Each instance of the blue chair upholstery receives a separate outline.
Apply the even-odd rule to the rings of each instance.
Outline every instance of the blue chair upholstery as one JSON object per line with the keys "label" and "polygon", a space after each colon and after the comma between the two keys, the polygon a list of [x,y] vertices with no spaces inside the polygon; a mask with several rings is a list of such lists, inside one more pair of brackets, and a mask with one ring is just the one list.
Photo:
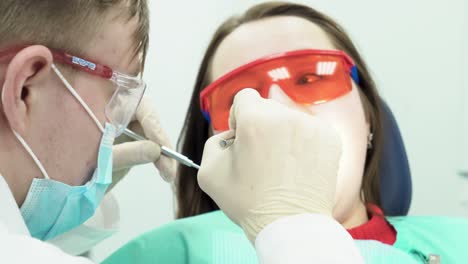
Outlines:
{"label": "blue chair upholstery", "polygon": [[386,103],[382,102],[383,124],[383,149],[382,158],[380,164],[380,186],[382,207],[386,213],[386,215],[395,216],[406,215],[410,207],[412,192],[412,183],[410,170],[406,152],[399,128],[391,110]]}

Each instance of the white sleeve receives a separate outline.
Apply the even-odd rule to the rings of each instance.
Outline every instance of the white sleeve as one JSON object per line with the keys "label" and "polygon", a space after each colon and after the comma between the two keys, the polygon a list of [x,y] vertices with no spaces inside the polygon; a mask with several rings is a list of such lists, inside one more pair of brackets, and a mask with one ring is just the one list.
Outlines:
{"label": "white sleeve", "polygon": [[119,230],[120,220],[120,211],[117,200],[115,198],[111,193],[107,193],[103,199],[95,214],[90,219],[80,226],[48,241],[47,242],[56,246],[66,253],[72,255],[82,255],[90,250],[102,241],[113,235]]}
{"label": "white sleeve", "polygon": [[68,255],[56,247],[26,235],[20,235],[10,234],[0,223],[0,263],[20,263],[49,264],[53,263],[76,264],[93,264],[90,260],[80,257],[76,257]]}
{"label": "white sleeve", "polygon": [[282,218],[270,224],[261,231],[256,238],[255,245],[259,262],[263,264],[292,263],[296,264],[301,263],[365,263],[361,254],[353,239],[343,227],[331,217],[319,214],[303,214]]}

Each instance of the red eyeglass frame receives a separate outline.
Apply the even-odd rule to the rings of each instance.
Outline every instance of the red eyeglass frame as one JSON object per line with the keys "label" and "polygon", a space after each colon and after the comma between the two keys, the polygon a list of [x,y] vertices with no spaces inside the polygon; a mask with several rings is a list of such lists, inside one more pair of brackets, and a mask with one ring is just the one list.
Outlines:
{"label": "red eyeglass frame", "polygon": [[216,80],[205,88],[200,94],[200,105],[202,113],[205,118],[208,122],[212,122],[208,110],[208,106],[209,94],[213,92],[221,84],[225,81],[230,79],[234,76],[244,71],[261,64],[281,58],[315,54],[316,55],[321,55],[338,56],[344,58],[344,65],[350,73],[352,79],[359,85],[359,76],[357,68],[352,58],[343,51],[339,50],[329,50],[307,49],[301,49],[303,50],[298,50],[278,53],[267,56],[256,60],[239,67],[229,72]]}
{"label": "red eyeglass frame", "polygon": [[[92,60],[90,60],[72,55],[71,55],[64,51],[52,48],[48,48],[51,52],[53,56],[54,61],[71,66],[78,69],[86,72],[90,74],[95,75],[107,79],[111,79],[113,75],[114,71],[108,66],[97,63]],[[14,46],[6,49],[0,50],[0,59],[5,59],[6,56],[9,60],[16,54],[20,51],[29,46],[23,45],[25,46]]]}

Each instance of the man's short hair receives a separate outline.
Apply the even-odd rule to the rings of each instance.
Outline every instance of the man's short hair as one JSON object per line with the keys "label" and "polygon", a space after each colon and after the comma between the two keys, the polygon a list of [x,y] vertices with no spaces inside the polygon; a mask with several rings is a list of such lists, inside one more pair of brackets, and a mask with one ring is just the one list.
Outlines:
{"label": "man's short hair", "polygon": [[134,56],[142,55],[143,60],[145,58],[149,39],[149,16],[147,0],[0,0],[0,49],[10,45],[38,44],[53,48],[64,50],[72,54],[81,55],[93,39],[109,14],[117,9],[119,15],[114,19],[122,19],[128,21],[134,17],[138,17],[138,25],[134,35]]}

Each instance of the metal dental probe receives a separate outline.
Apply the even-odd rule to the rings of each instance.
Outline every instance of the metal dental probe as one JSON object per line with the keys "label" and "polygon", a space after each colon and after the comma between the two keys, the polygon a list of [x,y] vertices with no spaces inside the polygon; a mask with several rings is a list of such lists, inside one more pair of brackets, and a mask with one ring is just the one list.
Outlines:
{"label": "metal dental probe", "polygon": [[[161,153],[165,156],[173,159],[186,166],[194,168],[198,170],[201,167],[195,163],[187,157],[179,153],[164,146],[161,146]],[[143,137],[128,129],[124,129],[124,134],[130,137],[135,140],[147,140],[147,139]]]}

